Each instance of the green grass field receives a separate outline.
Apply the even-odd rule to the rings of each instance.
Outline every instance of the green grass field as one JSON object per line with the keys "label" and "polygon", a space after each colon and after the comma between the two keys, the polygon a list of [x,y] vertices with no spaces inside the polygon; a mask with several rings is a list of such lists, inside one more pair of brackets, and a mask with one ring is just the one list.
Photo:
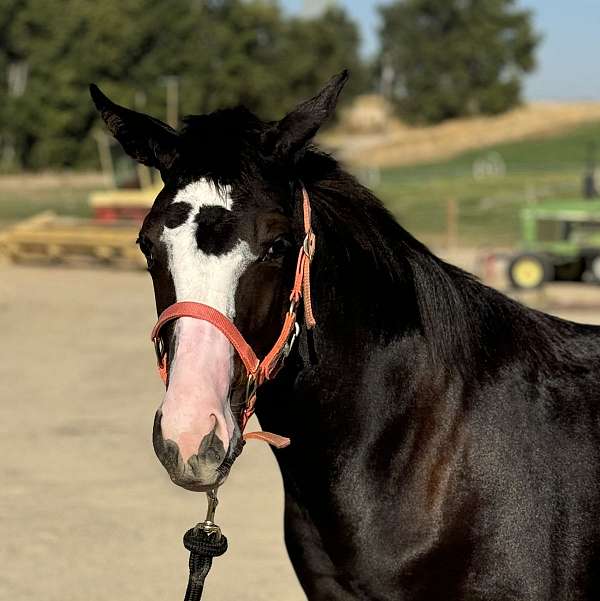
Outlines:
{"label": "green grass field", "polygon": [[[464,245],[512,245],[519,239],[518,218],[519,209],[528,202],[553,198],[577,198],[581,196],[583,170],[590,143],[596,141],[600,151],[600,122],[594,122],[576,128],[568,132],[550,137],[493,146],[465,153],[450,160],[429,164],[383,170],[376,191],[405,227],[414,234],[430,242],[440,241],[445,235],[447,200],[454,199],[458,206],[458,239]],[[473,176],[473,162],[491,152],[500,154],[506,166],[506,175],[475,180]]]}
{"label": "green grass field", "polygon": [[88,194],[93,190],[84,188],[68,189],[57,189],[53,187],[46,190],[42,189],[33,191],[27,190],[22,191],[13,189],[7,190],[0,190],[0,222],[13,222],[36,214],[43,211],[50,210],[60,215],[68,215],[80,217],[87,217],[91,215],[91,211],[87,202]]}

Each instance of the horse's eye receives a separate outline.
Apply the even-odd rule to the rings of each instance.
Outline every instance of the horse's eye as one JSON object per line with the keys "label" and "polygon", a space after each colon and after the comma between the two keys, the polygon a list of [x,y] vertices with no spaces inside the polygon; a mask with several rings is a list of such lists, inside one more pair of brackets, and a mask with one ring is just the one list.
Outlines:
{"label": "horse's eye", "polygon": [[140,237],[137,241],[141,251],[144,255],[147,261],[149,271],[152,268],[155,262],[153,253],[152,248],[152,244],[147,238]]}
{"label": "horse's eye", "polygon": [[266,254],[263,260],[271,260],[279,258],[285,255],[290,248],[292,247],[292,243],[287,236],[281,235],[273,241]]}
{"label": "horse's eye", "polygon": [[146,257],[147,262],[148,270],[151,270],[153,267],[155,263],[155,260],[153,255],[151,251],[145,255]]}

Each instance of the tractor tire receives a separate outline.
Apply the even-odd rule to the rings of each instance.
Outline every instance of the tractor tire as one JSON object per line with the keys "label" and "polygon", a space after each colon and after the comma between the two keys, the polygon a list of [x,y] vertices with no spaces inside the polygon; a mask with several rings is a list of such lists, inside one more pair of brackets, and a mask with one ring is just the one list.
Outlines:
{"label": "tractor tire", "polygon": [[592,282],[596,283],[600,283],[600,255],[593,256],[586,257],[586,280]]}
{"label": "tractor tire", "polygon": [[513,258],[508,267],[508,277],[513,287],[522,290],[531,290],[540,288],[545,283],[554,279],[555,269],[553,265],[546,256],[534,254],[522,254]]}

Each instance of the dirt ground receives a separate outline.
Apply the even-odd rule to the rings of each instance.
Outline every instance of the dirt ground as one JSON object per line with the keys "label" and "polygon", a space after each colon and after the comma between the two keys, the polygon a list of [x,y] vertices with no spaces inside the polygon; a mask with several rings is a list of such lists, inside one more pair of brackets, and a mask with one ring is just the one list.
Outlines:
{"label": "dirt ground", "polygon": [[[147,274],[101,270],[1,266],[0,271],[0,319],[1,343],[0,378],[4,382],[0,407],[0,601],[29,601],[40,597],[49,601],[183,599],[187,575],[187,554],[180,540],[184,532],[205,516],[205,497],[174,486],[152,452],[151,437],[152,418],[161,398],[161,383],[154,370],[154,355],[149,339],[154,313],[153,296]],[[264,444],[252,442],[246,448],[221,492],[217,520],[231,543],[228,553],[214,563],[204,594],[207,599],[296,601],[304,598],[285,553],[282,531],[282,484],[272,453]]]}
{"label": "dirt ground", "polygon": [[[40,597],[50,601],[161,599],[183,599],[187,574],[187,554],[180,541],[185,530],[204,517],[205,497],[174,487],[154,456],[151,443],[152,418],[161,398],[161,383],[154,371],[154,356],[148,336],[155,315],[151,287],[146,274],[90,269],[0,266],[0,317],[1,345],[0,376],[4,384],[0,406],[1,445],[0,450],[0,600],[27,601]],[[271,451],[259,443],[249,443],[221,492],[217,518],[230,542],[230,551],[215,562],[204,595],[208,599],[297,601],[304,598],[287,558],[282,537],[282,485]],[[600,287],[552,287],[544,296],[533,299],[559,309],[563,317],[600,324]]]}

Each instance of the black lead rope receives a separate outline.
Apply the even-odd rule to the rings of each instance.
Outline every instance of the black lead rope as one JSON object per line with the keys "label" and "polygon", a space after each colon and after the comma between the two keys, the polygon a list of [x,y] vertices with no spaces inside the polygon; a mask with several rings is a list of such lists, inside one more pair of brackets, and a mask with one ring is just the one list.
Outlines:
{"label": "black lead rope", "polygon": [[189,578],[184,601],[199,601],[202,595],[205,579],[212,565],[213,558],[224,554],[228,546],[226,537],[221,532],[220,528],[214,522],[214,516],[218,501],[215,489],[207,492],[208,503],[207,519],[186,532],[183,538],[184,547],[190,552],[189,565]]}

